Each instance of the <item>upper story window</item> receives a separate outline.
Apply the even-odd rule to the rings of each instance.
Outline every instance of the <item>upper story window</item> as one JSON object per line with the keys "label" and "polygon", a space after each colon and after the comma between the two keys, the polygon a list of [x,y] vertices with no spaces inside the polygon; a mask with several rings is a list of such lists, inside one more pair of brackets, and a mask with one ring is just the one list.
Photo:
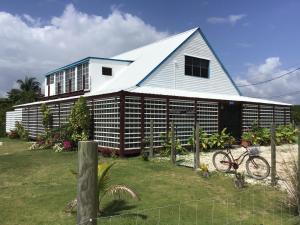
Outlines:
{"label": "upper story window", "polygon": [[64,76],[64,72],[62,71],[58,72],[55,75],[55,93],[58,94],[62,94],[63,92]]}
{"label": "upper story window", "polygon": [[84,63],[77,66],[77,90],[84,90],[89,89],[89,68],[88,63]]}
{"label": "upper story window", "polygon": [[195,76],[197,77],[208,78],[209,76],[209,60],[193,57],[189,56],[185,56],[185,75]]}
{"label": "upper story window", "polygon": [[112,76],[112,68],[108,67],[102,67],[102,75]]}
{"label": "upper story window", "polygon": [[76,67],[72,68],[66,70],[65,83],[65,92],[67,93],[76,91],[75,90],[75,68]]}
{"label": "upper story window", "polygon": [[54,84],[54,74],[50,74],[52,75],[48,75],[47,78],[47,85]]}

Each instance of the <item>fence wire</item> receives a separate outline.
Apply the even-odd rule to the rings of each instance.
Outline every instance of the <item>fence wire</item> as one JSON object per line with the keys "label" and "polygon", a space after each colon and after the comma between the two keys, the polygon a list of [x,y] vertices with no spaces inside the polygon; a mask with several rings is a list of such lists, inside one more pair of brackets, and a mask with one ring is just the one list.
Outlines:
{"label": "fence wire", "polygon": [[181,202],[174,204],[151,208],[125,212],[118,215],[97,217],[98,224],[105,225],[128,225],[192,225],[217,225],[221,224],[232,225],[270,225],[294,225],[299,218],[291,214],[291,209],[286,204],[284,199],[266,203],[264,198],[259,202],[255,202],[254,199],[255,192],[254,191],[246,198],[237,197],[233,199],[229,198],[219,199],[205,199]]}

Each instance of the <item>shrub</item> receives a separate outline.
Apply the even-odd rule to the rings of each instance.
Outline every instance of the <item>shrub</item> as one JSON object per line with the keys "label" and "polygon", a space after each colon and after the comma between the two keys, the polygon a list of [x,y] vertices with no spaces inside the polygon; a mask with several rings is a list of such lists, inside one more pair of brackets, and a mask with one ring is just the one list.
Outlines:
{"label": "shrub", "polygon": [[284,125],[277,127],[276,132],[276,142],[279,144],[291,144],[296,142],[297,133],[297,129],[294,129],[292,125],[290,123],[289,125],[283,126]]}
{"label": "shrub", "polygon": [[29,139],[29,135],[27,131],[25,129],[22,123],[18,122],[17,121],[15,126],[16,126],[15,132],[16,131],[18,135],[18,137],[19,137],[24,140],[28,140]]}
{"label": "shrub", "polygon": [[[235,141],[235,138],[225,131],[227,131],[227,129],[225,128],[219,133],[215,133],[210,135],[205,132],[201,129],[200,128],[199,135],[200,147],[202,151],[207,151],[210,149],[217,149],[215,148],[223,149],[227,146],[231,146]],[[192,147],[194,144],[194,136],[189,138],[189,143]]]}
{"label": "shrub", "polygon": [[85,98],[81,96],[77,101],[72,108],[68,122],[69,122],[69,128],[71,132],[71,139],[76,143],[79,141],[88,140],[89,138],[90,124],[90,114],[89,109],[87,105],[86,100]]}
{"label": "shrub", "polygon": [[63,143],[63,149],[67,151],[71,150],[72,148],[72,142],[67,140],[66,139]]}
{"label": "shrub", "polygon": [[53,150],[56,152],[62,152],[64,149],[63,145],[61,144],[63,143],[57,143],[53,146]]}
{"label": "shrub", "polygon": [[[163,142],[162,146],[163,146],[159,153],[160,153],[161,156],[170,156],[171,154],[172,143],[171,140],[172,134],[173,133],[169,132],[168,136],[165,134],[161,134],[161,138]],[[188,151],[182,146],[180,141],[181,140],[177,139],[175,141],[175,146],[176,154],[183,155],[183,154],[187,154]]]}
{"label": "shrub", "polygon": [[42,104],[41,107],[42,119],[42,123],[46,132],[47,132],[51,129],[53,120],[53,117],[51,111],[47,106],[46,104]]}

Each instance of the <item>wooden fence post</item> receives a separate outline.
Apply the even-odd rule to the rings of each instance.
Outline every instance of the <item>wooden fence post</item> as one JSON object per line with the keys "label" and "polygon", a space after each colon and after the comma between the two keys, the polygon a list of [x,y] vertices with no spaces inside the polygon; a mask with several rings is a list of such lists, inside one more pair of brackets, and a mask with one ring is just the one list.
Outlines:
{"label": "wooden fence post", "polygon": [[194,162],[195,162],[194,166],[194,170],[197,170],[199,168],[200,164],[200,147],[199,132],[199,122],[196,122],[195,133],[195,139],[194,137],[195,143],[195,158]]}
{"label": "wooden fence post", "polygon": [[298,202],[297,200],[298,207],[298,211],[299,225],[300,223],[300,144],[299,146],[300,138],[300,125],[297,125],[298,135],[297,134],[298,138],[298,155],[297,172],[297,194]]}
{"label": "wooden fence post", "polygon": [[86,225],[97,225],[97,214],[99,206],[98,193],[97,176],[98,170],[97,165],[98,167],[98,162],[97,143],[92,141],[80,141],[78,145],[78,175],[77,198],[77,224]]}
{"label": "wooden fence post", "polygon": [[276,186],[276,155],[276,138],[275,129],[275,125],[273,122],[271,125],[271,184],[272,186]]}
{"label": "wooden fence post", "polygon": [[152,158],[153,158],[154,152],[153,154],[153,150],[154,134],[154,123],[152,119],[150,122],[150,148],[149,157]]}
{"label": "wooden fence post", "polygon": [[175,138],[175,134],[174,121],[172,121],[171,126],[171,161],[174,165],[176,162],[176,153]]}

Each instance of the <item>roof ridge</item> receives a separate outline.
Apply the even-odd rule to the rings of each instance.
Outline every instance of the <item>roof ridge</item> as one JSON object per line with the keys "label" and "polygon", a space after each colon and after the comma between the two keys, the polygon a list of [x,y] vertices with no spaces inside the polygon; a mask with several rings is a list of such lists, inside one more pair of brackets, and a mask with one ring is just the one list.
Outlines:
{"label": "roof ridge", "polygon": [[199,28],[200,27],[197,27],[190,29],[186,31],[179,33],[169,36],[168,36],[164,38],[150,43],[136,48],[132,49],[128,51],[122,52],[110,58],[116,58],[118,56],[129,53],[130,52],[136,51],[136,50],[144,48],[158,43],[175,37],[181,35],[182,35],[189,32],[198,30]]}

